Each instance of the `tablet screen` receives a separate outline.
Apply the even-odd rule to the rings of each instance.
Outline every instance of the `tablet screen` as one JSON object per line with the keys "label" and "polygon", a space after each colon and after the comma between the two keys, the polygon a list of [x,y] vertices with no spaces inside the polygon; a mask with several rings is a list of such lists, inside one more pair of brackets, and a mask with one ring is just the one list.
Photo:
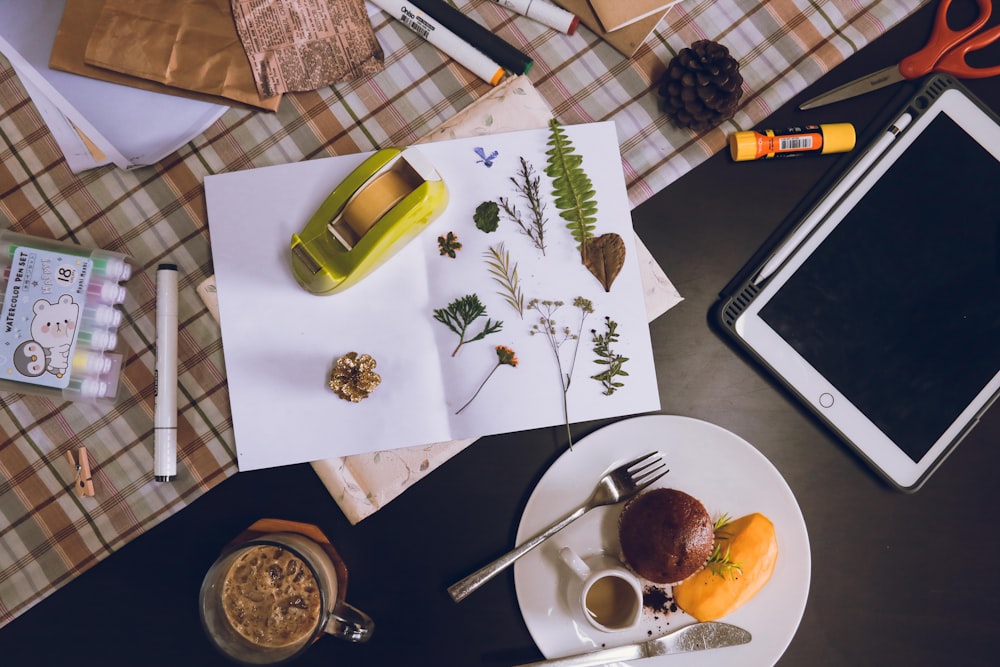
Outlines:
{"label": "tablet screen", "polygon": [[912,459],[919,461],[1000,369],[1000,200],[995,191],[1000,179],[1000,163],[949,117],[941,113],[930,124],[762,308],[759,316]]}

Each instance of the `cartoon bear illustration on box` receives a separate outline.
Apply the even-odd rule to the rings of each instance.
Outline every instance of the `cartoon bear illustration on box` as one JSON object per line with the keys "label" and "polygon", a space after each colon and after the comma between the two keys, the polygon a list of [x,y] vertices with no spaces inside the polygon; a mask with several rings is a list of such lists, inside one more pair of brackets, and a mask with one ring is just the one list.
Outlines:
{"label": "cartoon bear illustration on box", "polygon": [[70,362],[69,354],[74,338],[79,317],[80,307],[74,301],[72,296],[64,294],[54,304],[42,298],[35,302],[33,306],[34,317],[30,326],[32,340],[39,344],[43,350],[46,361],[46,371],[60,378],[66,374]]}

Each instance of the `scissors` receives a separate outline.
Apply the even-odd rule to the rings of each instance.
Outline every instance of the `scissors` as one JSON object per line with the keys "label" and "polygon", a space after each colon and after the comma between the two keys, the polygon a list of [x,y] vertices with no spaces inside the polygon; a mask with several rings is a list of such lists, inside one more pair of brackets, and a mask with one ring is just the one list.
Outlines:
{"label": "scissors", "polygon": [[799,110],[810,109],[851,98],[905,80],[917,79],[932,72],[944,72],[960,78],[985,78],[1000,75],[1000,66],[980,68],[970,66],[965,58],[969,53],[983,48],[1000,38],[1000,25],[976,34],[989,20],[992,10],[992,0],[976,0],[979,6],[979,15],[968,27],[954,31],[948,24],[947,14],[953,0],[942,0],[937,10],[930,38],[923,48],[893,65],[843,85],[801,104]]}

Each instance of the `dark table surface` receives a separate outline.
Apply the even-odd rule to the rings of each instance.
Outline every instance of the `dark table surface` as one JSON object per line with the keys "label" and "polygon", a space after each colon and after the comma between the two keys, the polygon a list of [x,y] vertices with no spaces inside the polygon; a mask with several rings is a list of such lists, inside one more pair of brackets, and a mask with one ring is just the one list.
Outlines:
{"label": "dark table surface", "polygon": [[[1000,592],[993,559],[1000,550],[995,482],[1000,456],[1000,407],[994,407],[921,490],[909,496],[891,489],[731,347],[709,326],[708,312],[720,291],[782,220],[837,161],[831,157],[736,164],[720,153],[635,210],[635,228],[685,299],[651,325],[663,413],[699,418],[730,430],[756,446],[783,474],[801,506],[811,542],[812,576],[807,606],[797,632],[779,665],[882,665],[996,664],[994,644],[1000,624]],[[315,523],[331,538],[350,569],[348,600],[373,615],[377,626],[373,640],[361,646],[323,638],[296,665],[509,665],[542,658],[521,618],[510,570],[457,605],[446,595],[447,586],[512,547],[524,504],[541,475],[567,447],[563,430],[556,428],[481,439],[371,517],[352,527],[308,464],[238,474],[72,582],[0,631],[0,665],[209,665],[222,663],[201,633],[196,604],[200,581],[222,546],[261,516]],[[891,63],[921,46],[929,33],[933,7],[927,7],[842,65],[767,120],[771,128],[823,122],[853,122],[860,130],[885,107],[895,91],[881,91],[812,112],[798,112],[794,106],[812,95]],[[1000,81],[980,80],[965,83],[992,108],[1000,111]],[[605,423],[575,424],[577,440]]]}

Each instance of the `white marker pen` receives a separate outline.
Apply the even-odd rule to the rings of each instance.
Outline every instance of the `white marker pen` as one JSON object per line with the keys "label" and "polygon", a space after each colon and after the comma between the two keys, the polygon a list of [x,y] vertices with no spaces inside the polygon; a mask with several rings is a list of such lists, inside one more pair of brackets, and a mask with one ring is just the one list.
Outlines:
{"label": "white marker pen", "polygon": [[374,4],[415,33],[479,77],[494,86],[498,84],[504,75],[504,69],[458,35],[447,29],[418,8],[404,0],[370,0]]}
{"label": "white marker pen", "polygon": [[178,281],[177,266],[173,264],[160,264],[157,269],[156,282],[157,301],[156,308],[154,442],[154,477],[157,482],[166,482],[174,480],[176,476],[177,419]]}
{"label": "white marker pen", "polygon": [[579,23],[579,17],[545,0],[492,0],[497,4],[535,21],[569,35],[573,35]]}

